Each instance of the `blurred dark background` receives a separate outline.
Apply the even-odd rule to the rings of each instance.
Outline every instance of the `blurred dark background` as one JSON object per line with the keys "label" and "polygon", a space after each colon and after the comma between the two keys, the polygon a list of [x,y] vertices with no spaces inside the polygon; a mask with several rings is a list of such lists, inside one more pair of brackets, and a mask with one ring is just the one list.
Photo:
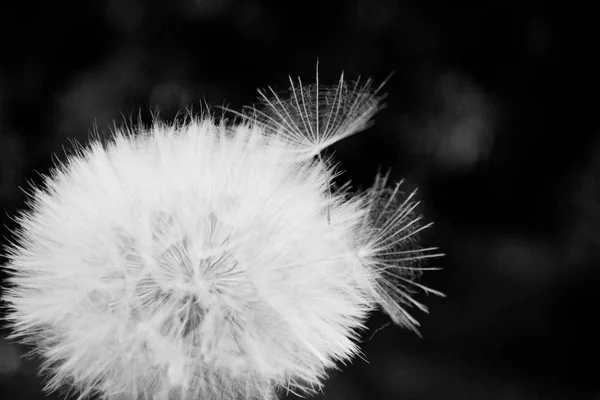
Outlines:
{"label": "blurred dark background", "polygon": [[[423,236],[426,245],[439,245],[447,256],[436,262],[444,271],[425,274],[422,283],[445,292],[447,299],[419,296],[432,312],[418,315],[423,338],[391,325],[382,313],[372,316],[362,349],[369,363],[359,359],[330,376],[321,399],[600,399],[598,327],[600,238],[600,141],[598,135],[598,64],[594,61],[598,47],[596,13],[572,3],[512,0],[468,2],[365,0],[308,1],[222,0],[111,0],[22,2],[11,0],[0,6],[0,213],[3,236],[16,227],[9,217],[25,206],[21,187],[41,181],[38,173],[47,173],[54,153],[61,159],[72,138],[84,143],[95,126],[103,134],[131,117],[149,121],[152,109],[159,109],[162,119],[172,120],[179,109],[200,109],[201,102],[238,109],[255,101],[257,88],[287,89],[288,74],[312,82],[318,58],[321,83],[335,84],[343,69],[348,79],[371,77],[378,83],[394,72],[386,87],[387,107],[377,115],[373,128],[332,147],[346,173],[339,179],[370,186],[378,167],[392,169],[392,179],[406,178],[409,188],[419,187],[422,214],[436,225]],[[42,399],[35,361],[17,358],[27,351],[0,338],[0,396],[4,399]]]}

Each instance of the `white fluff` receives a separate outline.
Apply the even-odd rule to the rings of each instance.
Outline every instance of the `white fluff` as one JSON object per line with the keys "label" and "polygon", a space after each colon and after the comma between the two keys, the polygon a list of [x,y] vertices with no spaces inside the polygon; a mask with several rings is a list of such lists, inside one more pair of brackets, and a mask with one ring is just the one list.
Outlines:
{"label": "white fluff", "polygon": [[63,387],[76,389],[80,399],[94,393],[107,400],[275,399],[278,390],[314,392],[320,389],[327,370],[360,354],[357,342],[369,312],[381,305],[396,323],[412,328],[418,323],[406,312],[406,306],[424,307],[411,298],[415,287],[415,272],[425,268],[413,261],[436,255],[435,249],[420,249],[413,239],[420,229],[412,195],[404,200],[397,187],[387,190],[385,177],[379,177],[371,190],[353,195],[346,189],[331,190],[334,168],[320,157],[323,148],[366,127],[382,100],[369,84],[348,86],[342,79],[334,89],[292,83],[290,96],[263,96],[265,107],[243,114],[243,119],[234,124],[217,123],[208,114],[171,127],[157,121],[152,128],[135,132],[116,130],[113,141],[103,144],[97,139],[52,171],[43,188],[33,188],[31,209],[20,214],[16,242],[8,248],[8,285],[3,294],[14,339],[33,346],[43,358],[49,392]]}

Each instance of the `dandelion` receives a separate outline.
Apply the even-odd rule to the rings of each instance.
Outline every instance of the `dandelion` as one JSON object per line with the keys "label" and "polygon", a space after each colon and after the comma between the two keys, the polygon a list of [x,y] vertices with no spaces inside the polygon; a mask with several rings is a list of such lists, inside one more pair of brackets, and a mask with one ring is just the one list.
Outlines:
{"label": "dandelion", "polygon": [[422,229],[413,194],[405,197],[399,186],[387,187],[387,176],[378,175],[373,188],[352,195],[347,185],[334,190],[335,168],[321,153],[331,144],[366,128],[381,105],[382,96],[369,82],[346,84],[342,78],[334,88],[292,82],[289,94],[261,93],[262,106],[252,108],[232,124],[205,114],[171,126],[156,120],[150,128],[118,129],[108,143],[96,139],[53,169],[42,187],[31,188],[30,209],[15,217],[20,226],[7,250],[9,278],[2,294],[13,339],[32,346],[42,360],[41,370],[47,377],[45,391],[75,390],[79,400],[94,395],[107,400],[275,399],[283,389],[305,395],[321,390],[327,371],[361,354],[358,343],[368,315],[379,306],[399,325],[416,329],[417,321],[407,312],[412,305],[425,310],[413,297],[415,289],[438,293],[416,283],[424,259],[439,255],[436,248],[420,248],[416,239]]}

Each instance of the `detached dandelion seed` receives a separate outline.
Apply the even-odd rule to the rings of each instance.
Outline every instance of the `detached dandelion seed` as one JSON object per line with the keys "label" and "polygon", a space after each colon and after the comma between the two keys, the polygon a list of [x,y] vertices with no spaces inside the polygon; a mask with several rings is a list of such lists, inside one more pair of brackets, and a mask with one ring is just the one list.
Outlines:
{"label": "detached dandelion seed", "polygon": [[118,130],[107,144],[96,139],[51,171],[42,188],[32,188],[30,208],[16,217],[20,226],[7,250],[9,278],[2,294],[13,339],[32,346],[43,360],[42,371],[47,377],[45,390],[74,389],[79,400],[94,394],[105,400],[275,399],[282,390],[309,395],[321,390],[328,370],[361,354],[357,343],[369,313],[380,306],[396,323],[416,330],[417,322],[408,312],[409,307],[426,308],[413,298],[416,289],[438,293],[416,283],[425,259],[439,255],[436,248],[419,248],[416,236],[429,225],[420,225],[413,194],[404,197],[399,185],[387,187],[388,176],[379,174],[372,189],[352,195],[347,185],[333,191],[334,166],[321,154],[329,145],[367,128],[374,114],[380,109],[382,97],[370,82],[347,84],[342,77],[334,88],[317,85],[306,86],[292,81],[289,93],[261,92],[262,105],[243,112],[235,123],[218,122],[209,114],[191,118],[183,124],[167,125],[156,120],[151,128]]}

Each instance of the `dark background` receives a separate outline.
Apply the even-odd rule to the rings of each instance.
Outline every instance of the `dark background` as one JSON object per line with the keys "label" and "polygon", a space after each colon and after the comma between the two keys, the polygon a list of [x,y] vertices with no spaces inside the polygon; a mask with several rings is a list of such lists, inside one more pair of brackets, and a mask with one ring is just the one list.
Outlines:
{"label": "dark background", "polygon": [[[418,315],[423,338],[391,325],[372,334],[389,320],[382,314],[372,316],[362,349],[369,363],[358,359],[338,372],[333,371],[321,399],[600,399],[597,361],[599,357],[597,318],[600,247],[600,145],[597,114],[598,64],[593,62],[598,49],[596,13],[573,2],[509,1],[464,2],[367,0],[331,1],[192,0],[12,1],[0,5],[0,215],[3,236],[16,226],[8,217],[24,206],[23,188],[28,180],[39,184],[38,172],[47,173],[54,152],[60,159],[71,138],[85,143],[95,123],[101,133],[131,117],[149,120],[151,107],[158,107],[166,121],[188,106],[199,110],[201,101],[238,109],[254,101],[257,87],[287,88],[289,74],[312,82],[318,58],[321,83],[335,84],[343,69],[347,78],[370,77],[378,83],[394,72],[386,87],[387,107],[376,116],[373,128],[332,147],[346,173],[339,179],[370,186],[378,167],[392,168],[392,179],[407,178],[409,188],[419,187],[422,214],[436,225],[423,237],[426,245],[439,245],[447,255],[436,263],[444,270],[425,274],[422,282],[446,293],[447,299],[420,296],[432,313]],[[42,398],[35,361],[17,360],[26,350],[0,339],[0,397],[11,400]]]}

